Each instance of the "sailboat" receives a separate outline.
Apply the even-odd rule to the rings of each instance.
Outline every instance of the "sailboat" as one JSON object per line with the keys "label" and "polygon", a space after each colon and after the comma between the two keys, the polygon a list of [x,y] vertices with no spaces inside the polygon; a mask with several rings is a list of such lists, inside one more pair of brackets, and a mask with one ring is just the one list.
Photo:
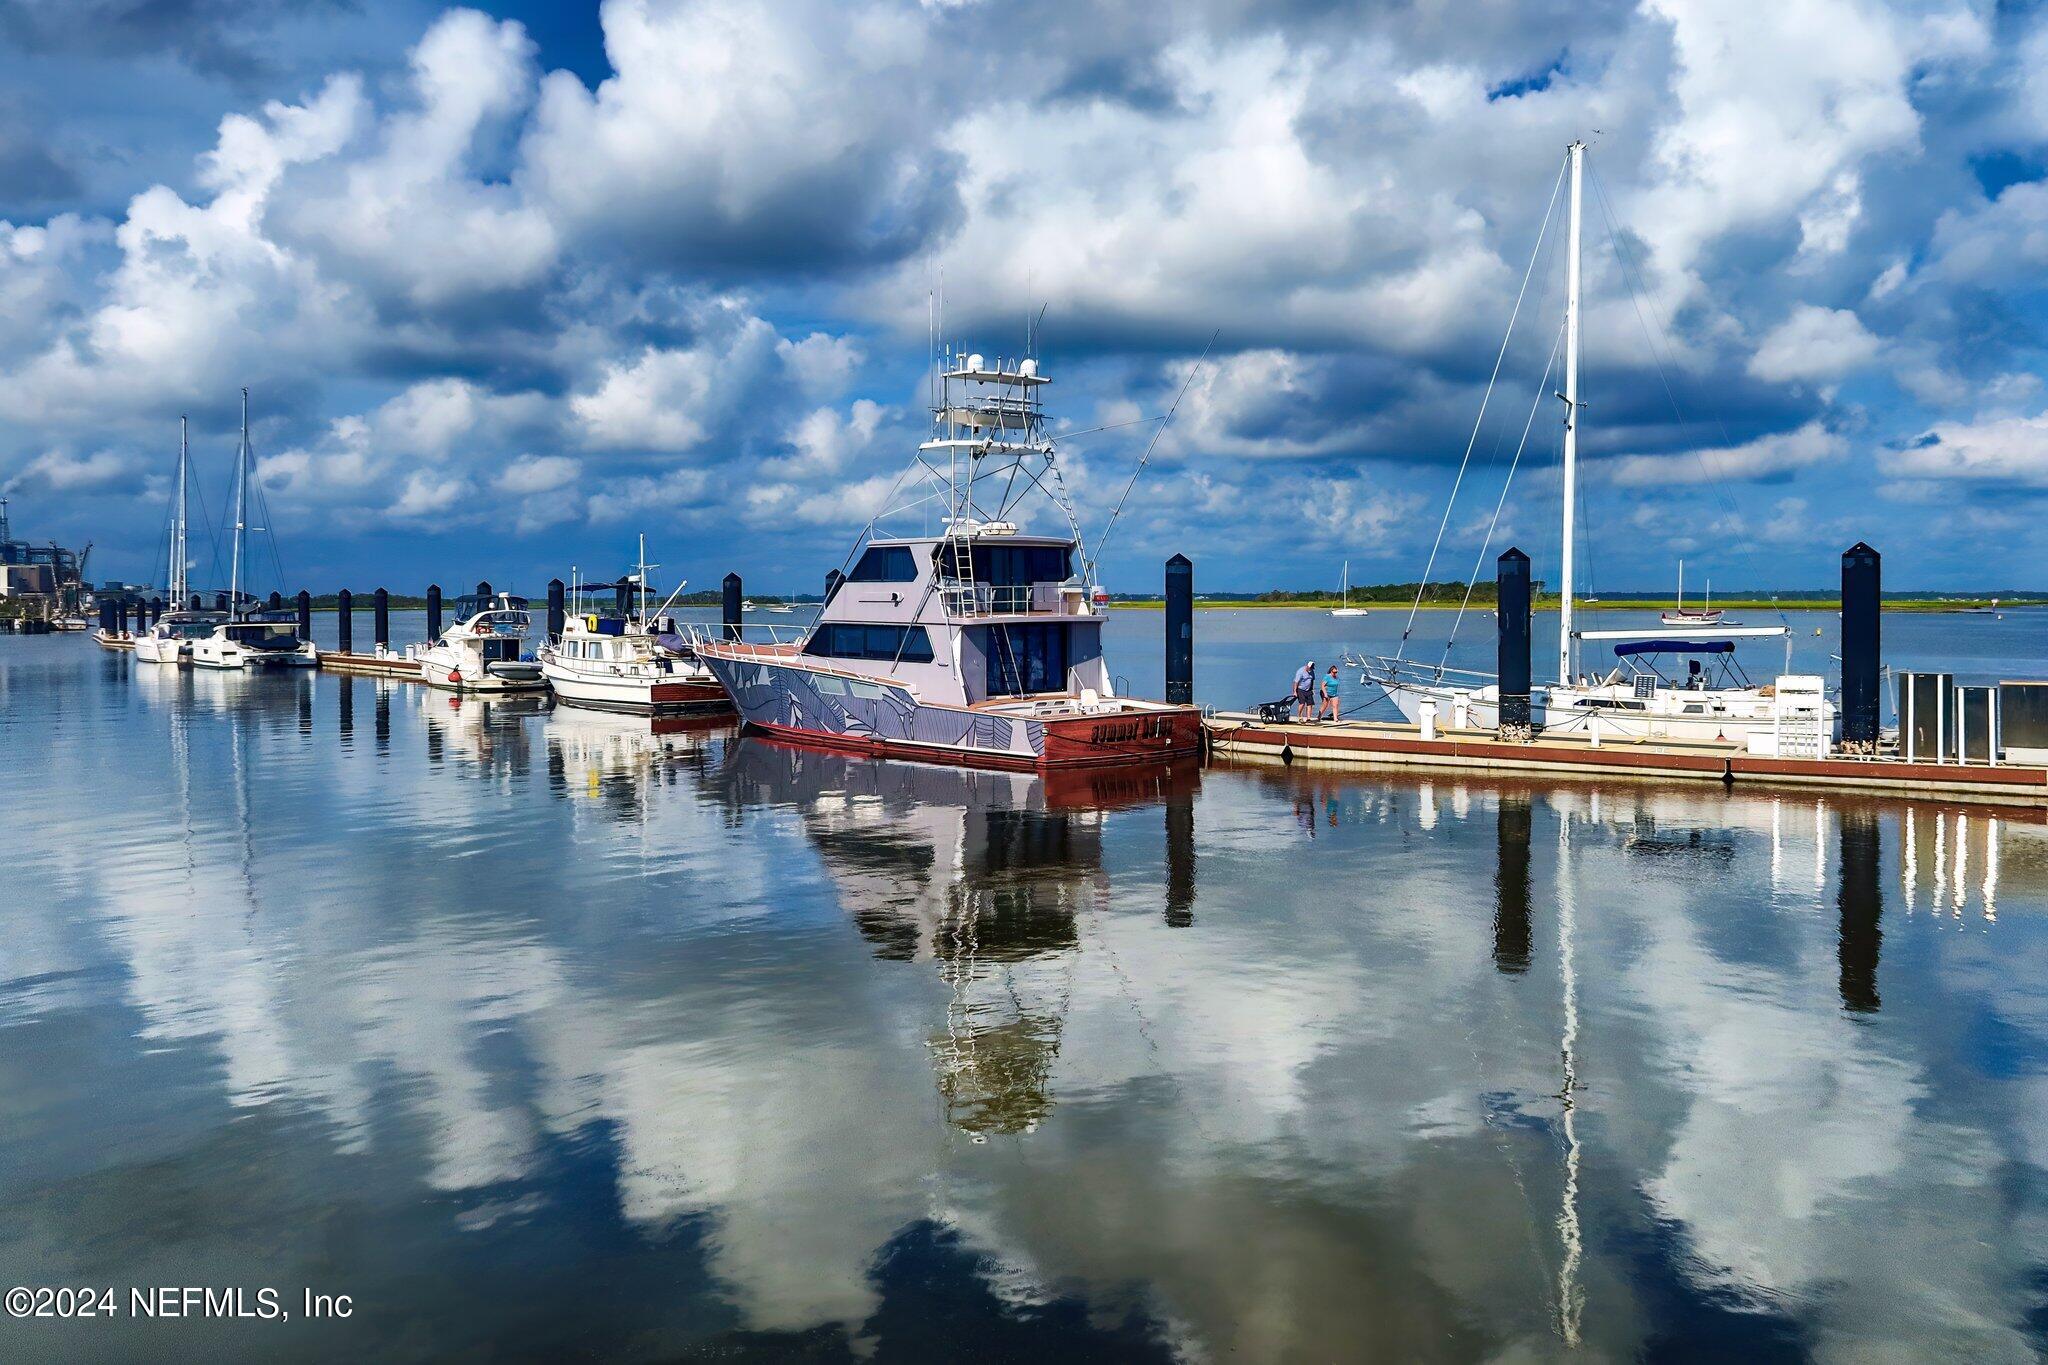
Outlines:
{"label": "sailboat", "polygon": [[1689,609],[1684,606],[1683,583],[1684,562],[1681,558],[1678,563],[1677,603],[1674,609],[1662,612],[1661,619],[1666,626],[1686,626],[1715,625],[1721,623],[1723,612],[1711,606],[1711,579],[1707,583],[1704,608]]}
{"label": "sailboat", "polygon": [[134,653],[139,662],[179,665],[189,664],[193,642],[209,634],[226,619],[222,613],[184,609],[190,597],[188,538],[189,491],[189,436],[187,420],[181,416],[181,434],[168,547],[166,582],[172,609],[163,613],[151,627],[135,636]]}
{"label": "sailboat", "polygon": [[1368,615],[1367,608],[1351,608],[1348,599],[1348,558],[1344,561],[1342,590],[1342,605],[1329,612],[1334,617],[1362,617]]}
{"label": "sailboat", "polygon": [[299,639],[293,614],[251,609],[244,592],[249,481],[251,476],[251,449],[248,431],[248,389],[242,391],[242,427],[237,459],[229,613],[204,635],[193,639],[189,647],[190,662],[197,667],[225,670],[307,667],[317,666],[318,656],[312,641]]}
{"label": "sailboat", "polygon": [[[1769,686],[1753,683],[1733,658],[1738,639],[1783,639],[1788,676],[1792,641],[1787,627],[1731,627],[1696,620],[1682,637],[1668,628],[1584,630],[1574,629],[1578,429],[1583,405],[1579,397],[1582,189],[1585,144],[1574,141],[1568,148],[1569,206],[1563,350],[1562,528],[1557,680],[1531,690],[1529,724],[1552,734],[1604,734],[1612,738],[1745,743],[1751,734],[1770,735],[1779,719],[1777,700],[1781,684],[1805,697],[1819,687],[1819,679],[1781,676]],[[1349,658],[1366,684],[1377,685],[1411,723],[1420,724],[1425,706],[1454,728],[1497,729],[1501,721],[1500,687],[1491,675],[1396,657]],[[1801,721],[1830,736],[1838,718],[1836,706],[1822,698]],[[1611,658],[1587,670],[1579,648],[1593,641],[1612,649]]]}

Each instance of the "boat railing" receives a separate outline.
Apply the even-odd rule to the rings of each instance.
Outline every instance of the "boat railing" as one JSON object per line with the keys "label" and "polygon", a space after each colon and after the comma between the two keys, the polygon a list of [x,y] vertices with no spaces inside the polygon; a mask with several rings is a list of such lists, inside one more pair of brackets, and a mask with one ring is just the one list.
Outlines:
{"label": "boat railing", "polygon": [[800,647],[808,636],[810,627],[782,626],[766,623],[745,623],[735,628],[737,636],[728,634],[728,627],[720,623],[687,623],[685,637],[693,650],[712,644],[736,653],[741,657],[785,658],[791,649]]}
{"label": "boat railing", "polygon": [[1481,671],[1428,664],[1419,661],[1385,656],[1356,654],[1348,651],[1341,657],[1344,667],[1358,668],[1368,680],[1382,684],[1481,686],[1497,682],[1495,675]]}
{"label": "boat railing", "polygon": [[942,579],[938,589],[948,616],[959,618],[1005,615],[1089,615],[1085,588],[1060,582],[1003,585]]}

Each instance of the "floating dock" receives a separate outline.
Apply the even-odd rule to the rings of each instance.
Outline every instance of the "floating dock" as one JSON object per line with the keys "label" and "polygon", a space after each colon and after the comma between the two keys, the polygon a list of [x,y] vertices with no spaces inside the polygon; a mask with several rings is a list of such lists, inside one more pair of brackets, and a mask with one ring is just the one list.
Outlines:
{"label": "floating dock", "polygon": [[1204,722],[1209,751],[1219,758],[1376,767],[1482,770],[1494,773],[1705,781],[2048,804],[2048,765],[1909,761],[1895,756],[1792,758],[1756,756],[1737,743],[1604,739],[1596,745],[1583,735],[1540,735],[1527,743],[1505,742],[1491,731],[1438,728],[1432,738],[1408,724],[1347,721],[1314,724],[1262,722],[1252,713],[1211,714]]}
{"label": "floating dock", "polygon": [[318,655],[319,668],[323,671],[340,674],[389,678],[417,682],[422,680],[419,663],[399,653],[383,652],[371,654],[323,650]]}

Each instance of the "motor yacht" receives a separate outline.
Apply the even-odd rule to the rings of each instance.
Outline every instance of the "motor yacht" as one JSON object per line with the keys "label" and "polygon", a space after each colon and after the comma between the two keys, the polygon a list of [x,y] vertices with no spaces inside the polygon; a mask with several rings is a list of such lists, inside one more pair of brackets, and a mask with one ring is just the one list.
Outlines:
{"label": "motor yacht", "polygon": [[565,618],[561,639],[542,646],[538,652],[540,672],[561,703],[578,707],[646,715],[707,713],[730,710],[730,703],[721,684],[696,656],[695,649],[667,610],[688,582],[680,584],[658,608],[650,604],[648,571],[659,566],[646,563],[643,535],[637,572],[619,586],[618,610],[612,614],[571,614]]}
{"label": "motor yacht", "polygon": [[509,693],[543,691],[547,686],[540,661],[521,655],[531,625],[527,599],[509,594],[493,593],[481,585],[478,593],[458,598],[453,610],[454,622],[436,639],[407,647],[407,657],[419,665],[422,680],[430,686],[462,693]]}
{"label": "motor yacht", "polygon": [[[889,503],[856,541],[848,572],[833,578],[815,625],[754,640],[740,627],[696,634],[697,654],[723,684],[746,724],[757,731],[860,752],[993,767],[1031,769],[1147,762],[1199,751],[1201,714],[1191,706],[1118,697],[1102,649],[1103,614],[1093,603],[1093,567],[1062,484],[1040,397],[1047,380],[1034,357],[1010,362],[948,352],[934,381],[933,428]],[[937,534],[887,535],[881,529],[892,516],[924,516],[935,507],[941,513]],[[1015,518],[1048,503],[1065,521],[1059,533],[1029,534]]]}

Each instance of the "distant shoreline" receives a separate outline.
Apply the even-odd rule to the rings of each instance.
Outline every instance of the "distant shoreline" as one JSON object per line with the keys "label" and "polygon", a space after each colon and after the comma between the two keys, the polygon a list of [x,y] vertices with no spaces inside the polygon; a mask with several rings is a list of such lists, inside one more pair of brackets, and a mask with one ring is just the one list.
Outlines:
{"label": "distant shoreline", "polygon": [[[1746,599],[1716,600],[1714,609],[1732,611],[1834,611],[1840,608],[1839,598]],[[1203,610],[1332,609],[1339,604],[1331,599],[1197,599],[1192,606]],[[1889,599],[1882,601],[1883,611],[1925,614],[1947,614],[1991,608],[1993,598],[1958,598],[1937,600]],[[1381,600],[1352,598],[1351,607],[1376,611],[1459,611],[1458,603],[1424,602],[1418,607],[1410,600]],[[1579,598],[1574,608],[1585,611],[1626,610],[1673,610],[1670,601],[1647,599],[1604,599],[1592,602]],[[1115,600],[1107,604],[1113,609],[1163,609],[1163,598]],[[1998,611],[2048,608],[2048,601],[2037,599],[1998,599]],[[1559,598],[1546,595],[1534,600],[1535,609],[1557,609]],[[1491,613],[1494,602],[1474,600],[1466,609]]]}

